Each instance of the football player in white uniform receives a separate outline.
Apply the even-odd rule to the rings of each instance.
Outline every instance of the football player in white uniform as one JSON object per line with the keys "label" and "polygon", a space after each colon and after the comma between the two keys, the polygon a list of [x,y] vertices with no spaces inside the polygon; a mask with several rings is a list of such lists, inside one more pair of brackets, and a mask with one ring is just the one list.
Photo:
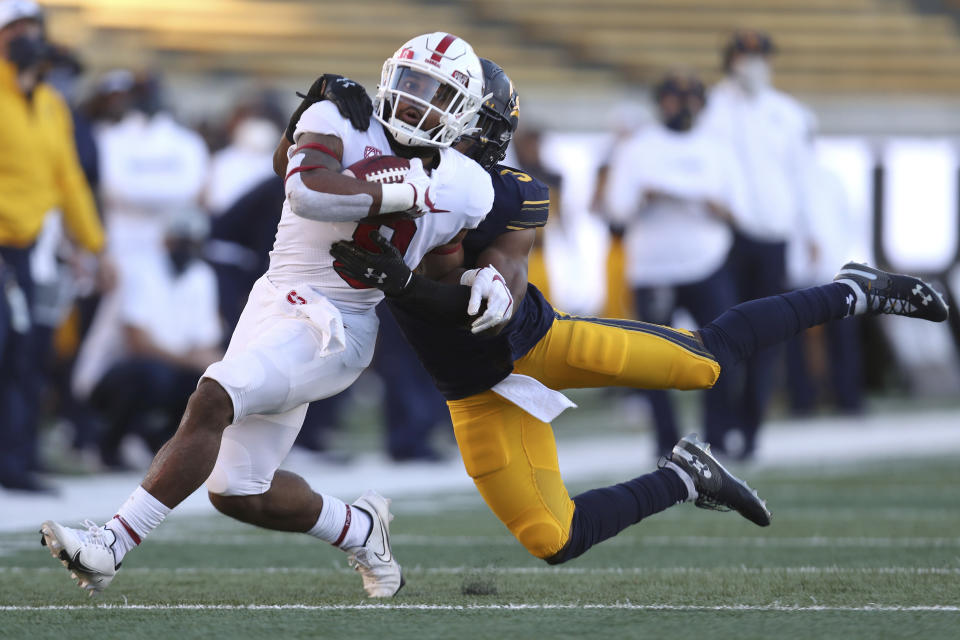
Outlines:
{"label": "football player in white uniform", "polygon": [[[49,520],[41,526],[42,541],[91,595],[110,584],[125,553],[134,547],[177,505],[205,482],[216,509],[241,521],[276,530],[308,533],[343,549],[362,576],[364,589],[372,597],[391,597],[404,585],[400,569],[392,554],[389,537],[389,501],[370,490],[350,506],[332,496],[315,493],[302,477],[277,469],[293,444],[310,401],[334,395],[349,386],[371,361],[378,324],[374,309],[383,292],[337,275],[328,249],[335,241],[367,236],[375,228],[387,235],[413,269],[427,252],[457,241],[462,229],[475,228],[491,208],[494,193],[489,176],[481,167],[450,147],[469,127],[483,100],[481,64],[468,43],[448,33],[431,33],[410,40],[385,62],[369,126],[363,131],[354,128],[329,100],[313,104],[301,114],[287,155],[286,197],[268,271],[254,286],[223,360],[210,366],[201,379],[174,437],[159,451],[143,481],[105,526],[86,521],[87,529],[73,529]],[[404,182],[384,185],[343,175],[342,168],[375,155],[396,155],[411,159]]]}

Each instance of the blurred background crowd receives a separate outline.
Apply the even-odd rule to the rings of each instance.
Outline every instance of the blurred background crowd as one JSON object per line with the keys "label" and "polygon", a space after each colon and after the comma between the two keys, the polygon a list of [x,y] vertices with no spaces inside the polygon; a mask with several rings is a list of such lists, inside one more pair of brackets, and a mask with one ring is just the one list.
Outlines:
{"label": "blurred background crowd", "polygon": [[[960,109],[960,3],[863,0],[842,3],[740,0],[527,0],[312,2],[304,0],[167,0],[153,6],[121,0],[0,0],[0,425],[0,485],[9,489],[45,491],[38,472],[57,470],[38,445],[45,433],[56,432],[78,468],[88,471],[127,469],[142,463],[130,446],[154,451],[172,434],[200,373],[222,354],[252,284],[265,270],[284,196],[282,182],[272,171],[271,156],[302,91],[322,72],[348,74],[374,92],[380,66],[398,45],[416,33],[448,29],[503,66],[521,94],[521,125],[506,162],[551,185],[551,219],[531,257],[530,278],[566,313],[632,318],[693,328],[738,302],[828,280],[849,257],[927,275],[949,292],[957,290]],[[868,391],[947,399],[957,397],[960,329],[955,312],[947,326],[850,320],[809,331],[779,350],[766,351],[702,397],[702,412],[678,419],[667,392],[616,392],[664,449],[695,428],[731,457],[750,458],[772,398],[795,415],[864,411]],[[387,382],[379,388],[385,450],[395,461],[441,459],[431,435],[447,424],[445,405],[387,314],[383,315],[373,372]],[[353,400],[343,394],[312,405],[297,445],[324,453]]]}

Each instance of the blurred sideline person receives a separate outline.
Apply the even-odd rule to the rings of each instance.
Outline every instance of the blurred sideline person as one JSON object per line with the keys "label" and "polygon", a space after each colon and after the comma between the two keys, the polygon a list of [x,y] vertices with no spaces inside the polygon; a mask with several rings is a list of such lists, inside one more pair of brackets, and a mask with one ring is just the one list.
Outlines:
{"label": "blurred sideline person", "polygon": [[165,218],[174,211],[197,208],[207,178],[210,156],[202,138],[192,130],[177,123],[171,114],[164,109],[160,79],[149,73],[136,75],[124,69],[107,74],[101,81],[109,90],[110,116],[117,121],[99,126],[97,140],[100,152],[100,187],[110,251],[121,273],[133,269],[143,260],[156,260],[163,255]]}
{"label": "blurred sideline person", "polygon": [[[42,488],[29,470],[33,464],[40,391],[34,315],[35,291],[31,265],[32,251],[49,213],[62,210],[64,224],[71,238],[88,251],[100,253],[104,246],[104,235],[89,186],[79,165],[69,109],[60,95],[42,79],[49,62],[51,46],[45,38],[41,8],[30,0],[0,0],[0,130],[0,266],[4,296],[0,364],[0,406],[4,407],[0,423],[0,486],[31,491]],[[108,261],[100,262],[105,284],[111,272]]]}
{"label": "blurred sideline person", "polygon": [[[672,72],[661,78],[654,91],[660,121],[646,126],[621,146],[611,159],[606,191],[606,207],[613,220],[624,227],[628,279],[632,287],[638,320],[667,326],[678,308],[687,309],[699,326],[704,326],[737,302],[732,275],[725,265],[734,240],[729,221],[746,209],[744,180],[737,159],[729,145],[708,135],[697,123],[705,101],[704,85],[690,72]],[[725,432],[735,421],[730,404],[730,379],[723,375],[714,387],[703,395],[704,429],[708,441],[721,444]],[[669,452],[679,436],[675,414],[667,391],[644,391],[651,403],[660,453]]]}
{"label": "blurred sideline person", "polygon": [[237,324],[253,284],[269,268],[269,255],[285,197],[283,179],[272,173],[239,197],[221,214],[213,218],[210,237],[204,249],[204,257],[211,263],[217,274],[220,310],[229,334]]}
{"label": "blurred sideline person", "polygon": [[342,273],[382,289],[402,329],[446,397],[464,464],[488,506],[530,553],[552,564],[567,562],[640,520],[688,500],[703,508],[736,511],[759,526],[769,525],[771,516],[757,493],[724,469],[696,436],[684,436],[653,473],[570,498],[561,476],[550,421],[571,404],[557,389],[619,385],[646,388],[704,388],[714,384],[721,372],[758,349],[786,339],[807,327],[861,313],[893,313],[939,321],[946,319],[947,309],[941,296],[917,278],[887,274],[856,263],[846,264],[834,283],[738,305],[695,332],[640,322],[571,316],[555,311],[525,275],[535,227],[544,223],[546,213],[523,205],[545,198],[546,185],[499,164],[519,116],[515,89],[500,67],[483,59],[487,99],[481,110],[477,134],[465,136],[459,147],[486,167],[494,181],[496,196],[492,210],[477,229],[467,233],[458,251],[427,256],[422,275],[413,273],[398,251],[373,228],[366,238],[376,249],[367,249],[358,240],[336,242],[331,250]]}
{"label": "blurred sideline person", "polygon": [[204,206],[215,216],[220,215],[240,197],[262,181],[273,176],[272,160],[277,138],[281,130],[268,116],[264,109],[260,109],[255,103],[239,106],[229,125],[230,142],[228,146],[215,152],[211,158],[209,174],[203,197]]}
{"label": "blurred sideline person", "polygon": [[[517,176],[522,183],[531,178],[538,180],[549,188],[542,201],[525,203],[526,209],[538,208],[544,212],[544,217],[553,212],[554,220],[559,223],[563,220],[560,214],[560,194],[562,186],[562,176],[545,167],[541,159],[542,133],[538,128],[529,126],[519,130],[512,139],[514,151],[521,174]],[[536,228],[534,243],[528,262],[528,280],[533,283],[548,296],[550,291],[549,273],[544,252],[545,235],[542,228]]]}
{"label": "blurred sideline person", "polygon": [[[279,147],[288,161],[276,165],[286,176],[286,197],[268,272],[255,284],[223,360],[208,367],[191,398],[177,431],[158,453],[140,486],[103,527],[90,522],[87,529],[72,529],[50,520],[41,525],[42,542],[78,577],[78,584],[92,593],[108,587],[126,553],[138,545],[173,509],[206,481],[209,498],[219,511],[241,521],[275,530],[305,533],[330,543],[347,553],[370,597],[392,597],[405,583],[389,544],[389,501],[369,490],[350,506],[335,497],[315,493],[303,478],[279,468],[298,434],[309,402],[336,394],[351,385],[370,362],[378,328],[374,308],[384,295],[361,282],[342,278],[329,251],[331,244],[389,224],[413,268],[426,253],[445,246],[482,221],[494,198],[489,177],[479,165],[449,147],[471,124],[483,98],[481,64],[468,43],[451,34],[435,32],[410,39],[385,61],[373,114],[359,130],[328,101],[316,102],[297,114],[292,146],[284,137]],[[357,179],[340,172],[363,158],[396,153],[410,160],[404,183],[383,184]]]}
{"label": "blurred sideline person", "polygon": [[[786,250],[788,242],[797,234],[809,239],[809,174],[812,160],[809,141],[813,115],[793,98],[772,88],[770,59],[775,47],[767,34],[743,29],[734,33],[723,51],[723,66],[726,76],[711,89],[702,119],[702,126],[734,149],[743,169],[747,187],[747,208],[734,211],[735,238],[730,263],[736,283],[738,301],[744,301],[777,294],[786,290]],[[756,444],[756,438],[772,388],[778,350],[768,349],[759,352],[746,363],[742,397],[738,403],[739,423],[743,438],[742,446],[736,454],[745,458],[751,456]],[[816,252],[815,244],[808,240],[808,251]]]}
{"label": "blurred sideline person", "polygon": [[[797,415],[811,415],[825,401],[843,413],[856,414],[863,410],[863,379],[860,332],[860,318],[853,318],[849,322],[833,323],[800,334],[786,344],[787,387],[791,411]],[[854,216],[844,185],[839,176],[821,162],[814,162],[810,182],[810,232],[820,250],[813,257],[806,249],[804,239],[798,238],[788,247],[789,283],[791,288],[799,288],[823,280],[830,264],[839,263],[854,250],[851,232],[855,225]]]}
{"label": "blurred sideline person", "polygon": [[124,468],[118,448],[124,436],[131,432],[140,435],[155,453],[172,434],[200,375],[208,366],[222,357],[220,320],[218,312],[216,279],[213,269],[199,258],[209,225],[205,212],[195,209],[186,209],[169,217],[166,222],[164,253],[142,260],[137,267],[124,273],[117,288],[102,304],[96,321],[83,346],[76,370],[79,386],[107,424],[99,443],[102,462],[107,467]]}
{"label": "blurred sideline person", "polygon": [[610,240],[606,263],[606,298],[602,315],[609,318],[634,318],[634,303],[627,277],[627,261],[624,243],[624,227],[622,223],[613,221],[605,200],[611,162],[621,148],[645,125],[648,118],[639,105],[631,103],[623,103],[616,108],[612,118],[614,122],[613,138],[605,157],[596,172],[594,189],[590,209],[609,224]]}

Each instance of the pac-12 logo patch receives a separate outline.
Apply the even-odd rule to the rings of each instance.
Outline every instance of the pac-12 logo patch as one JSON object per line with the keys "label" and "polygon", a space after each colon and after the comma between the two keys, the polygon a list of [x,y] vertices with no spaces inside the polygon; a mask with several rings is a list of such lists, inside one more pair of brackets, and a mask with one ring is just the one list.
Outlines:
{"label": "pac-12 logo patch", "polygon": [[373,146],[367,145],[364,151],[364,158],[376,157],[382,155],[381,151]]}

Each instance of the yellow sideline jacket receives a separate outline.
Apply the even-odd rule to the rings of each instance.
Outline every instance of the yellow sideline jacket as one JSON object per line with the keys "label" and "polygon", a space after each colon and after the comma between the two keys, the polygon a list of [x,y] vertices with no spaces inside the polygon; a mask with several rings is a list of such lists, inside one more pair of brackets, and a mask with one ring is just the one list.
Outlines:
{"label": "yellow sideline jacket", "polygon": [[64,101],[54,89],[42,83],[37,86],[30,101],[18,87],[15,68],[6,60],[0,58],[0,246],[27,247],[34,242],[42,227],[45,215],[54,208],[62,209],[64,223],[72,238],[86,249],[99,253],[104,244],[104,232],[97,214],[92,194],[80,167],[74,142],[72,118]]}

